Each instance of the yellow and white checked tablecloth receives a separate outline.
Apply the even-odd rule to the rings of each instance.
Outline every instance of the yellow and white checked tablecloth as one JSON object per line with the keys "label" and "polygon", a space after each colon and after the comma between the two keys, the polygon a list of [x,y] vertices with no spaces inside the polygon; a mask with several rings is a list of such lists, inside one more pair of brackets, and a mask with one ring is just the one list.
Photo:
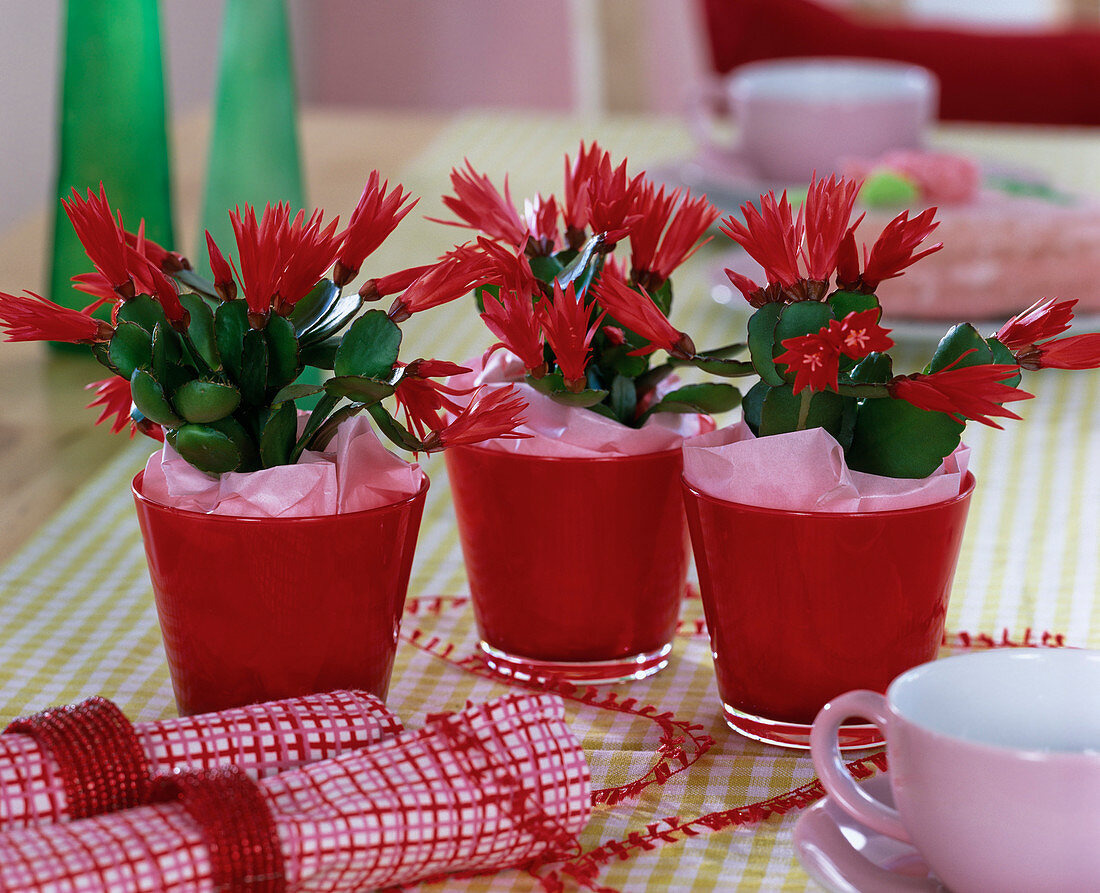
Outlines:
{"label": "yellow and white checked tablecloth", "polygon": [[[652,679],[577,694],[567,701],[572,722],[583,738],[597,788],[614,788],[601,795],[576,860],[542,869],[571,889],[814,890],[792,850],[791,832],[802,807],[818,795],[809,757],[742,739],[722,723],[699,601],[688,598],[670,666]],[[1100,647],[1100,373],[1031,375],[1024,384],[1038,396],[1021,407],[1026,420],[999,432],[971,424],[967,433],[977,483],[948,619],[951,644],[1062,637],[1065,645]],[[98,693],[115,699],[135,721],[166,717],[175,711],[128,483],[153,444],[120,440],[120,454],[80,490],[0,571],[0,720]],[[425,464],[432,479],[388,703],[411,726],[428,714],[501,694],[507,687],[476,672],[474,631],[443,461],[433,457]],[[514,196],[560,190],[562,155],[583,138],[597,138],[617,156],[629,154],[638,167],[688,150],[683,131],[640,121],[591,124],[484,116],[459,118],[403,171],[385,172],[425,198],[417,210],[437,216],[448,170],[465,156],[499,182],[507,170]],[[702,253],[678,278],[674,322],[704,347],[739,339],[745,319],[708,298],[715,258]],[[468,357],[488,346],[488,335],[465,301],[411,321],[402,356]],[[410,218],[383,250],[377,273],[425,261],[463,233]],[[539,879],[507,870],[496,875],[439,884],[432,889],[540,890]],[[858,765],[867,775],[880,769],[881,759],[870,753]]]}

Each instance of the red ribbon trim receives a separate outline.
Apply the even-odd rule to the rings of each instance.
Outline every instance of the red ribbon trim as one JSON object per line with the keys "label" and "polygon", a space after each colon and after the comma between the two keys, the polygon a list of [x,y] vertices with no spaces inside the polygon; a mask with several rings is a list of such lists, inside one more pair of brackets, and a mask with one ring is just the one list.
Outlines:
{"label": "red ribbon trim", "polygon": [[213,889],[235,893],[284,893],[286,886],[284,860],[273,817],[260,785],[235,766],[231,765],[204,771],[178,772],[153,779],[152,798],[153,802],[178,801],[200,828],[211,861]]}
{"label": "red ribbon trim", "polygon": [[3,732],[31,736],[56,764],[65,794],[67,812],[70,818],[79,819],[138,806],[146,802],[150,784],[147,757],[131,723],[112,701],[96,696],[73,705],[52,708],[13,721]]}

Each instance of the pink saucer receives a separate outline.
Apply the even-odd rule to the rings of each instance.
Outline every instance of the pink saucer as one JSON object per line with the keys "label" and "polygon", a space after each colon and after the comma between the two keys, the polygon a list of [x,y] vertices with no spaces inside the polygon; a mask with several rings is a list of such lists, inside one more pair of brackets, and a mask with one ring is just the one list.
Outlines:
{"label": "pink saucer", "polygon": [[[871,830],[851,817],[826,796],[805,811],[798,821],[794,831],[794,845],[802,865],[812,878],[832,893],[948,893],[931,873],[919,854],[913,847]],[[888,776],[884,774],[867,779],[862,786],[873,797],[891,806],[894,802]]]}

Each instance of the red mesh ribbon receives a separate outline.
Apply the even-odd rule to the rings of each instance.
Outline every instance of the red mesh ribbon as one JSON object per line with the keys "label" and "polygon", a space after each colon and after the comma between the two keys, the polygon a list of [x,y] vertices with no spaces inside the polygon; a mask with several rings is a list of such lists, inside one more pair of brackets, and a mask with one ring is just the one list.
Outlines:
{"label": "red mesh ribbon", "polygon": [[202,772],[182,772],[156,778],[153,783],[152,798],[159,802],[177,800],[200,828],[210,858],[213,888],[238,893],[283,893],[286,889],[283,859],[274,819],[259,784],[233,765]]}
{"label": "red mesh ribbon", "polygon": [[53,708],[14,721],[3,731],[31,736],[54,760],[63,786],[70,818],[77,819],[133,807],[146,801],[150,783],[147,761],[133,726],[116,705],[107,699],[96,696],[76,704]]}

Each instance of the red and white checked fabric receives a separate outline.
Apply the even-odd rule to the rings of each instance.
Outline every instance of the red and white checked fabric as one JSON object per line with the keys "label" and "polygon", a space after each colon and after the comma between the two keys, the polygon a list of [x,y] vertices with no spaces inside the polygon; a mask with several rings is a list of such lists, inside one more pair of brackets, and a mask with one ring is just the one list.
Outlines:
{"label": "red and white checked fabric", "polygon": [[[565,857],[577,851],[576,836],[588,822],[591,808],[589,772],[578,738],[564,721],[564,704],[554,695],[512,694],[459,712],[433,717],[423,729],[261,780],[257,786],[271,813],[284,879],[251,886],[240,878],[232,889],[304,891],[359,891],[457,872],[472,872]],[[110,891],[116,893],[153,889],[181,893],[208,893],[216,888],[212,865],[225,841],[204,842],[205,829],[178,803],[163,803],[72,822],[0,833],[0,885],[6,891]]]}
{"label": "red and white checked fabric", "polygon": [[[182,770],[203,770],[233,764],[250,776],[258,779],[369,745],[402,732],[402,724],[375,695],[359,691],[338,691],[246,706],[209,714],[137,724],[133,726],[152,775]],[[57,762],[31,735],[10,732],[0,735],[0,830],[66,821],[72,818]]]}

